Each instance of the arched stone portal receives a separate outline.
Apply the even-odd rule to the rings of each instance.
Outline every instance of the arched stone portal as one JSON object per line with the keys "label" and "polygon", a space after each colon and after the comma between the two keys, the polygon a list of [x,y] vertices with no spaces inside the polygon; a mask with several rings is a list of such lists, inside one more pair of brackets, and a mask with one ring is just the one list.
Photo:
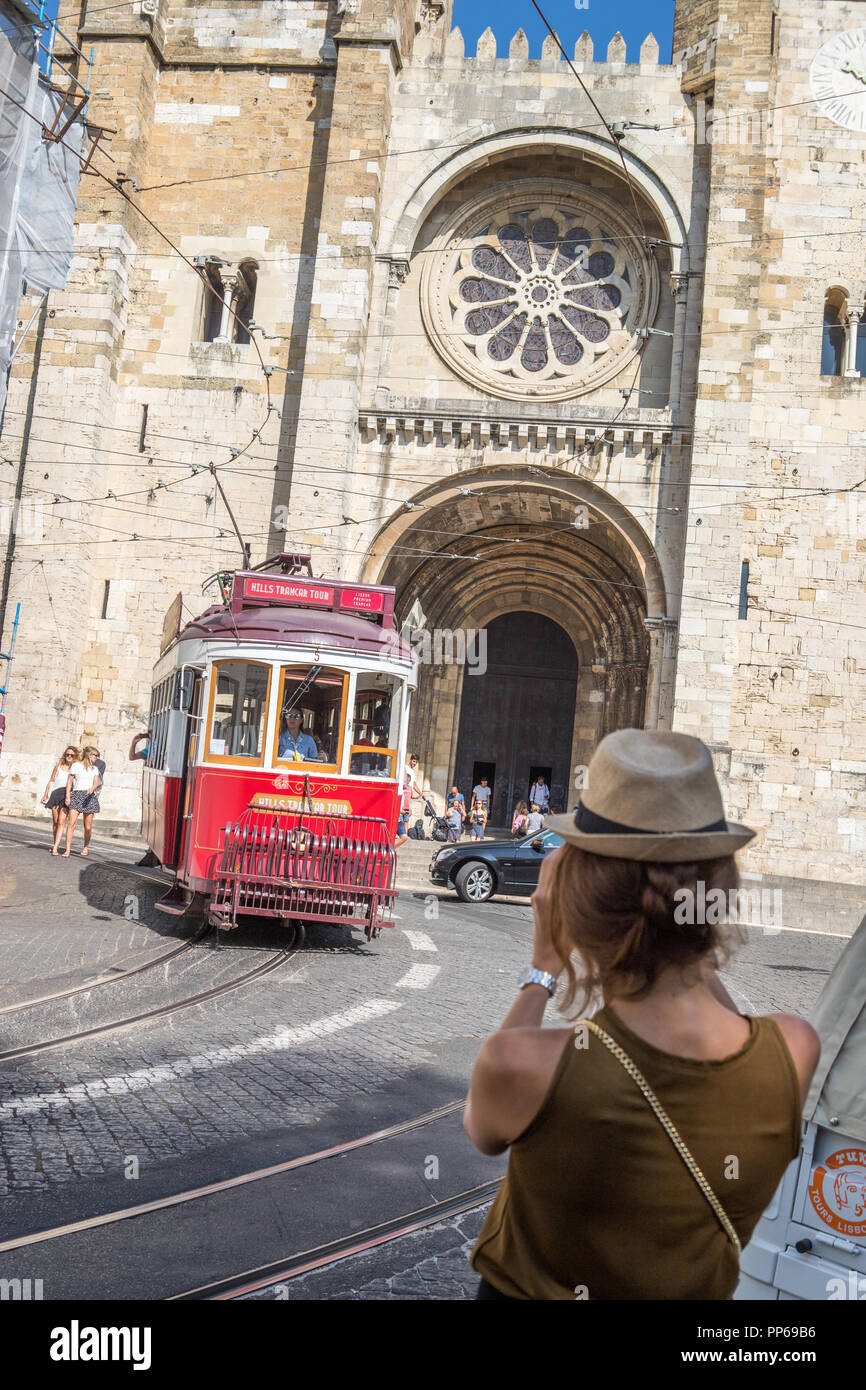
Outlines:
{"label": "arched stone portal", "polygon": [[[401,511],[384,527],[371,548],[363,576],[368,581],[395,585],[399,619],[422,623],[426,633],[410,730],[410,744],[419,753],[427,787],[440,802],[459,769],[464,779],[473,769],[459,743],[462,704],[479,677],[468,672],[484,658],[472,636],[508,614],[532,614],[549,620],[566,635],[576,656],[571,719],[559,720],[557,767],[569,767],[562,798],[573,805],[580,776],[600,738],[615,728],[660,723],[659,689],[671,680],[658,635],[665,614],[663,581],[658,559],[645,533],[621,504],[588,481],[569,475],[529,475],[516,471],[465,473],[420,494],[411,512]],[[564,669],[553,644],[534,661],[526,679],[543,682],[545,660],[550,664],[551,680]],[[508,772],[509,786],[523,777],[511,761]],[[523,656],[515,650],[511,664],[517,677]],[[511,644],[520,640],[512,628]]]}
{"label": "arched stone portal", "polygon": [[489,824],[495,827],[509,827],[516,802],[529,799],[529,789],[538,775],[543,773],[551,791],[551,808],[562,811],[570,804],[573,779],[570,762],[574,728],[578,665],[576,649],[565,630],[551,619],[534,612],[516,610],[493,619],[485,628],[485,662],[466,669],[463,684],[454,778],[467,798],[481,776],[487,776],[492,792]]}

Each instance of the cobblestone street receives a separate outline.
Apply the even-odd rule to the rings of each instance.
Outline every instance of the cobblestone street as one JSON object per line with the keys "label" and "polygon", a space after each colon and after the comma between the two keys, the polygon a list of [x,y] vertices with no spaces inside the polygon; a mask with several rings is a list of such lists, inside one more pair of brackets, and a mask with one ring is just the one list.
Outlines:
{"label": "cobblestone street", "polygon": [[[88,861],[51,862],[38,834],[7,826],[0,829],[0,863],[3,867],[0,955],[9,973],[0,1014],[0,1051],[15,1046],[34,1011],[13,1006],[95,979],[100,982],[69,999],[39,1004],[39,1026],[50,1040],[104,1017],[109,1023],[228,982],[225,993],[163,1016],[3,1061],[0,1067],[0,1126],[6,1238],[155,1199],[314,1151],[457,1101],[465,1094],[474,1053],[512,1002],[515,977],[530,955],[531,909],[515,899],[467,906],[450,893],[427,891],[417,866],[404,868],[397,927],[372,943],[323,927],[313,928],[303,949],[280,958],[286,939],[275,926],[242,927],[220,946],[211,936],[191,942],[178,961],[162,962],[165,952],[191,938],[191,927],[152,910],[161,875],[135,868],[133,848],[99,844]],[[475,1285],[464,1259],[478,1222],[472,1213],[292,1282],[283,1296],[295,1298],[402,1299],[472,1297]],[[742,1009],[808,1009],[844,943],[844,934],[754,930],[724,977]],[[368,1218],[378,1220],[440,1200],[422,1172],[434,1134],[421,1130],[417,1144],[400,1141],[385,1168],[370,1159],[380,1185]],[[277,1200],[281,1251],[302,1249],[297,1198],[324,1214],[316,1226],[330,1239],[366,1224],[364,1199],[335,1208],[326,1186],[307,1183],[285,1205]],[[454,1115],[443,1128],[449,1193],[459,1192],[502,1172],[501,1160],[484,1160],[471,1149]],[[249,984],[231,987],[234,976],[277,958],[276,969]],[[121,971],[145,966],[126,981]]]}

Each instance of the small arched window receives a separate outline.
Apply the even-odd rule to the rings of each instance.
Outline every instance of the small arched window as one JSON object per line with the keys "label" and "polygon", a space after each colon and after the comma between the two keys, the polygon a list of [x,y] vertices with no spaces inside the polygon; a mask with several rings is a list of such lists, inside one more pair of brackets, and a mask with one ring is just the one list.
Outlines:
{"label": "small arched window", "polygon": [[254,262],[232,263],[216,256],[197,260],[202,272],[203,283],[199,323],[199,341],[245,344],[250,342],[249,325],[253,319],[257,280],[257,267]]}
{"label": "small arched window", "polygon": [[845,292],[839,288],[834,288],[827,291],[824,302],[820,375],[841,376],[845,369],[847,301]]}

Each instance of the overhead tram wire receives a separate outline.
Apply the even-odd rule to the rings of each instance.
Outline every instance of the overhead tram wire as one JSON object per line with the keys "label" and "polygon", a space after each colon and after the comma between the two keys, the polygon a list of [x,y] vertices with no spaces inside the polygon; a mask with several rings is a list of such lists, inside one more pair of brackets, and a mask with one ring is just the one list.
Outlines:
{"label": "overhead tram wire", "polygon": [[[203,270],[187,257],[165,232],[133,200],[120,183],[106,174],[91,160],[90,169],[126,201],[130,208],[148,224],[151,228],[194,273],[213,296],[227,310],[236,323],[242,324],[240,317],[225,298],[214,290]],[[233,459],[241,456],[250,448],[266,426],[275,408],[271,400],[270,374],[254,334],[250,334],[250,339],[258,356],[265,382],[265,392],[268,412],[259,428],[254,430],[248,443],[244,448],[233,451]],[[42,129],[42,121],[13,96],[0,87],[0,94]],[[63,139],[54,140],[78,158],[79,154]]]}
{"label": "overhead tram wire", "polygon": [[[761,493],[770,505],[795,501],[814,496],[835,497],[855,490],[861,486],[861,482],[843,487],[800,487],[792,482],[774,487],[768,483],[749,483],[742,481],[722,482],[691,477],[683,480],[670,479],[663,482],[666,489],[701,488],[740,494],[752,492]],[[162,459],[154,467],[180,467],[192,470],[183,477],[166,482],[159,480],[146,486],[118,494],[110,491],[101,497],[60,498],[56,503],[95,505],[111,501],[119,502],[125,498],[166,491],[211,472],[203,466]],[[567,478],[575,478],[594,483],[594,479],[577,471],[540,462],[527,465],[533,472],[554,482]],[[233,477],[272,478],[279,464],[267,469],[233,469]],[[429,474],[416,472],[410,475],[394,474],[390,481],[416,483],[421,477],[441,482],[443,475],[437,472]],[[491,471],[498,467],[519,466],[526,461],[518,454],[511,460],[504,449],[503,456],[489,467],[482,465],[480,472]],[[315,481],[321,473],[343,474],[345,470],[337,466],[315,465],[297,465],[298,470],[315,473]],[[70,460],[32,459],[34,467],[51,467],[60,464],[78,468],[82,465]],[[440,499],[428,502],[412,501],[410,509],[431,510],[443,505]],[[365,497],[375,501],[385,501],[380,492],[370,493],[352,489],[353,497]],[[620,479],[617,487],[634,486],[646,489],[647,485],[642,479]],[[30,494],[46,496],[55,494],[54,487],[38,487],[30,484]],[[343,494],[346,488],[317,483],[317,490]],[[114,456],[125,453],[136,458],[140,457],[133,451],[108,450],[97,445],[99,451]],[[391,515],[407,505],[406,499],[393,498]],[[568,456],[569,460],[585,460],[588,452],[585,448]],[[450,475],[455,483],[466,473],[477,470],[467,468]],[[92,450],[95,446],[83,444],[70,446]],[[614,443],[601,436],[600,443],[604,445]],[[701,510],[707,513],[714,511],[713,507],[706,507]],[[311,488],[315,484],[303,482],[301,486]],[[107,464],[106,467],[122,467],[127,465]],[[36,438],[35,443],[53,443]],[[813,454],[814,449],[807,447],[804,452]],[[722,506],[735,505],[733,499]],[[355,475],[363,481],[367,475]],[[0,478],[0,482],[8,481],[11,486],[13,481]],[[20,438],[13,434],[10,438]]]}
{"label": "overhead tram wire", "polygon": [[[309,160],[305,163],[269,168],[257,167],[225,174],[175,180],[162,184],[144,186],[139,192],[153,192],[176,187],[293,172],[306,172],[314,168],[359,162],[367,156],[359,155],[342,159]],[[809,97],[793,102],[751,107],[725,112],[719,116],[714,115],[713,124],[730,123],[752,116],[764,116],[775,112],[815,104],[815,97]],[[438,143],[402,150],[389,150],[387,158],[393,159],[411,155],[434,153],[444,150],[465,148],[466,143],[464,139],[459,141]],[[602,115],[598,124],[586,123],[572,129],[576,133],[585,133],[604,128],[610,132],[610,127]],[[678,123],[672,122],[668,125],[659,125],[657,133],[652,127],[652,134],[678,129]],[[862,95],[863,86],[840,95],[839,99]],[[559,43],[560,50],[570,66],[570,61]],[[559,41],[553,30],[547,25],[549,32]]]}
{"label": "overhead tram wire", "polygon": [[[770,608],[756,600],[755,606],[771,617],[807,625],[824,624],[859,632],[866,632],[866,625],[850,623],[824,615],[813,615],[795,612],[789,609]],[[465,562],[472,559],[465,554],[395,547],[391,554],[408,553],[427,560],[451,558]],[[597,587],[628,589],[645,598],[645,590],[641,585],[624,582],[603,580],[595,576],[580,576],[583,580]],[[681,598],[690,602],[722,606],[733,609],[739,607],[739,596],[730,600],[682,592]],[[129,537],[125,532],[114,541],[95,542],[99,544],[128,544],[132,541],[160,544],[164,554],[166,542],[164,538]],[[178,545],[185,549],[193,545],[210,545],[210,540],[203,538],[197,541],[188,541],[178,538]],[[524,572],[550,578],[550,569],[538,569],[528,566]],[[343,552],[348,554],[368,552],[365,548]],[[25,543],[25,547],[31,544],[43,549],[47,548],[39,542]],[[94,543],[82,540],[81,544]]]}
{"label": "overhead tram wire", "polygon": [[[394,555],[410,555],[424,561],[450,559],[471,562],[473,558],[489,562],[489,557],[474,556],[428,547],[395,546],[390,553]],[[763,605],[762,610],[775,617],[801,623],[826,623],[862,632],[866,630],[866,625],[848,623],[825,615],[813,616],[784,609],[770,609]],[[554,535],[574,532],[570,524],[554,530],[542,530],[541,534],[518,542],[513,538],[489,537],[490,543],[499,546],[518,543],[533,546],[547,544]],[[580,579],[598,588],[630,590],[645,598],[645,589],[642,585],[625,581],[606,580],[597,576],[581,574]],[[684,600],[733,608],[739,607],[739,596],[730,600],[684,592],[681,596]],[[159,544],[164,552],[167,538],[131,536],[125,532],[119,533],[115,541],[94,542],[104,544],[138,542]],[[177,544],[182,547],[210,545],[208,537],[194,540],[177,537]],[[70,543],[48,543],[51,548],[70,548],[77,544],[92,544],[92,538]],[[550,569],[535,569],[530,565],[520,572],[550,577]],[[345,554],[368,554],[368,547],[348,548]],[[24,543],[27,548],[30,544],[41,549],[47,548],[42,542]],[[333,523],[329,529],[339,529],[339,523]],[[266,538],[267,533],[263,533],[255,539]],[[221,540],[229,536],[226,532],[221,535]],[[463,538],[469,540],[465,533],[458,533]],[[112,530],[96,526],[97,530]],[[483,538],[486,533],[482,532],[478,535]]]}
{"label": "overhead tram wire", "polygon": [[[547,27],[549,32],[556,42],[562,54],[581,86],[581,87],[609,133],[622,162],[623,169],[630,191],[635,210],[635,214],[641,226],[643,234],[643,239],[646,240],[646,235],[644,226],[638,205],[633,184],[629,175],[629,172],[620,148],[619,142],[614,137],[612,130],[579,76],[565,52],[558,38],[535,0],[532,0],[533,5]],[[95,170],[109,185],[121,194],[133,209],[147,221],[150,226],[165,240],[172,250],[175,253],[189,265],[199,276],[203,280],[205,279],[203,272],[199,271],[197,267],[185,257],[181,251],[174,244],[170,239],[133,201],[123,188],[99,170]],[[271,413],[270,406],[270,394],[268,376],[269,375],[265,370],[265,365],[260,351],[253,335],[252,338],[259,360],[266,377],[266,386],[269,405],[268,419]],[[214,295],[218,300],[227,307],[232,315],[237,321],[238,317],[224,298],[219,295]],[[242,453],[247,451],[232,451],[233,455],[232,459],[220,466],[227,467],[234,463],[237,457]],[[610,428],[616,419],[617,420],[627,406],[626,401],[616,416],[614,416],[612,421],[607,423],[606,428]],[[157,484],[165,489],[171,486],[176,486],[179,481],[186,481],[189,479],[180,479],[168,484]],[[182,464],[178,464],[177,466],[189,467],[194,468],[189,477],[196,477],[197,471],[192,465]],[[639,373],[640,365],[640,359],[643,349],[638,355],[638,371],[635,377],[635,382]],[[209,468],[216,478],[216,471],[215,467],[212,463]],[[670,484],[674,486],[688,486],[689,483],[681,484]],[[27,115],[32,115],[32,113],[26,112],[25,108],[21,107]],[[252,439],[247,447],[248,450],[252,446]],[[146,491],[150,492],[152,489],[141,489],[142,492]],[[260,432],[254,432],[254,439],[259,434]],[[782,326],[782,331],[787,331],[786,326]],[[83,501],[94,500],[92,499],[80,499]],[[140,191],[148,191],[146,188]],[[329,489],[332,491],[341,489]],[[367,520],[374,520],[374,517]],[[277,171],[267,171],[271,173]],[[400,335],[404,337],[410,335]],[[334,526],[339,525],[334,522]],[[225,446],[215,446],[218,447],[227,447]],[[366,523],[356,523],[359,524],[368,524]],[[105,7],[109,9],[114,7]],[[20,103],[14,103],[20,106]],[[236,470],[238,473],[242,470]],[[372,497],[372,494],[366,494]],[[763,109],[771,109],[769,108],[760,108]],[[279,468],[279,464],[275,466]],[[127,495],[135,495],[131,493]],[[431,147],[424,147],[425,149]],[[419,506],[424,504],[418,504]],[[760,487],[760,485],[755,486]]]}

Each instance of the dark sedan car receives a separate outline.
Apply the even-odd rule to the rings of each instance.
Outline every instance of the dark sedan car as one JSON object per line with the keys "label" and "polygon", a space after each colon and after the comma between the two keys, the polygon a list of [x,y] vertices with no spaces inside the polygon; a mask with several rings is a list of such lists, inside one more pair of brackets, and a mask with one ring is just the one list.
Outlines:
{"label": "dark sedan car", "polygon": [[464,902],[486,902],[496,893],[530,896],[537,884],[541,865],[547,853],[564,844],[563,838],[548,830],[519,840],[501,841],[471,841],[467,843],[445,844],[435,853],[430,865],[430,879],[438,886],[454,889]]}

